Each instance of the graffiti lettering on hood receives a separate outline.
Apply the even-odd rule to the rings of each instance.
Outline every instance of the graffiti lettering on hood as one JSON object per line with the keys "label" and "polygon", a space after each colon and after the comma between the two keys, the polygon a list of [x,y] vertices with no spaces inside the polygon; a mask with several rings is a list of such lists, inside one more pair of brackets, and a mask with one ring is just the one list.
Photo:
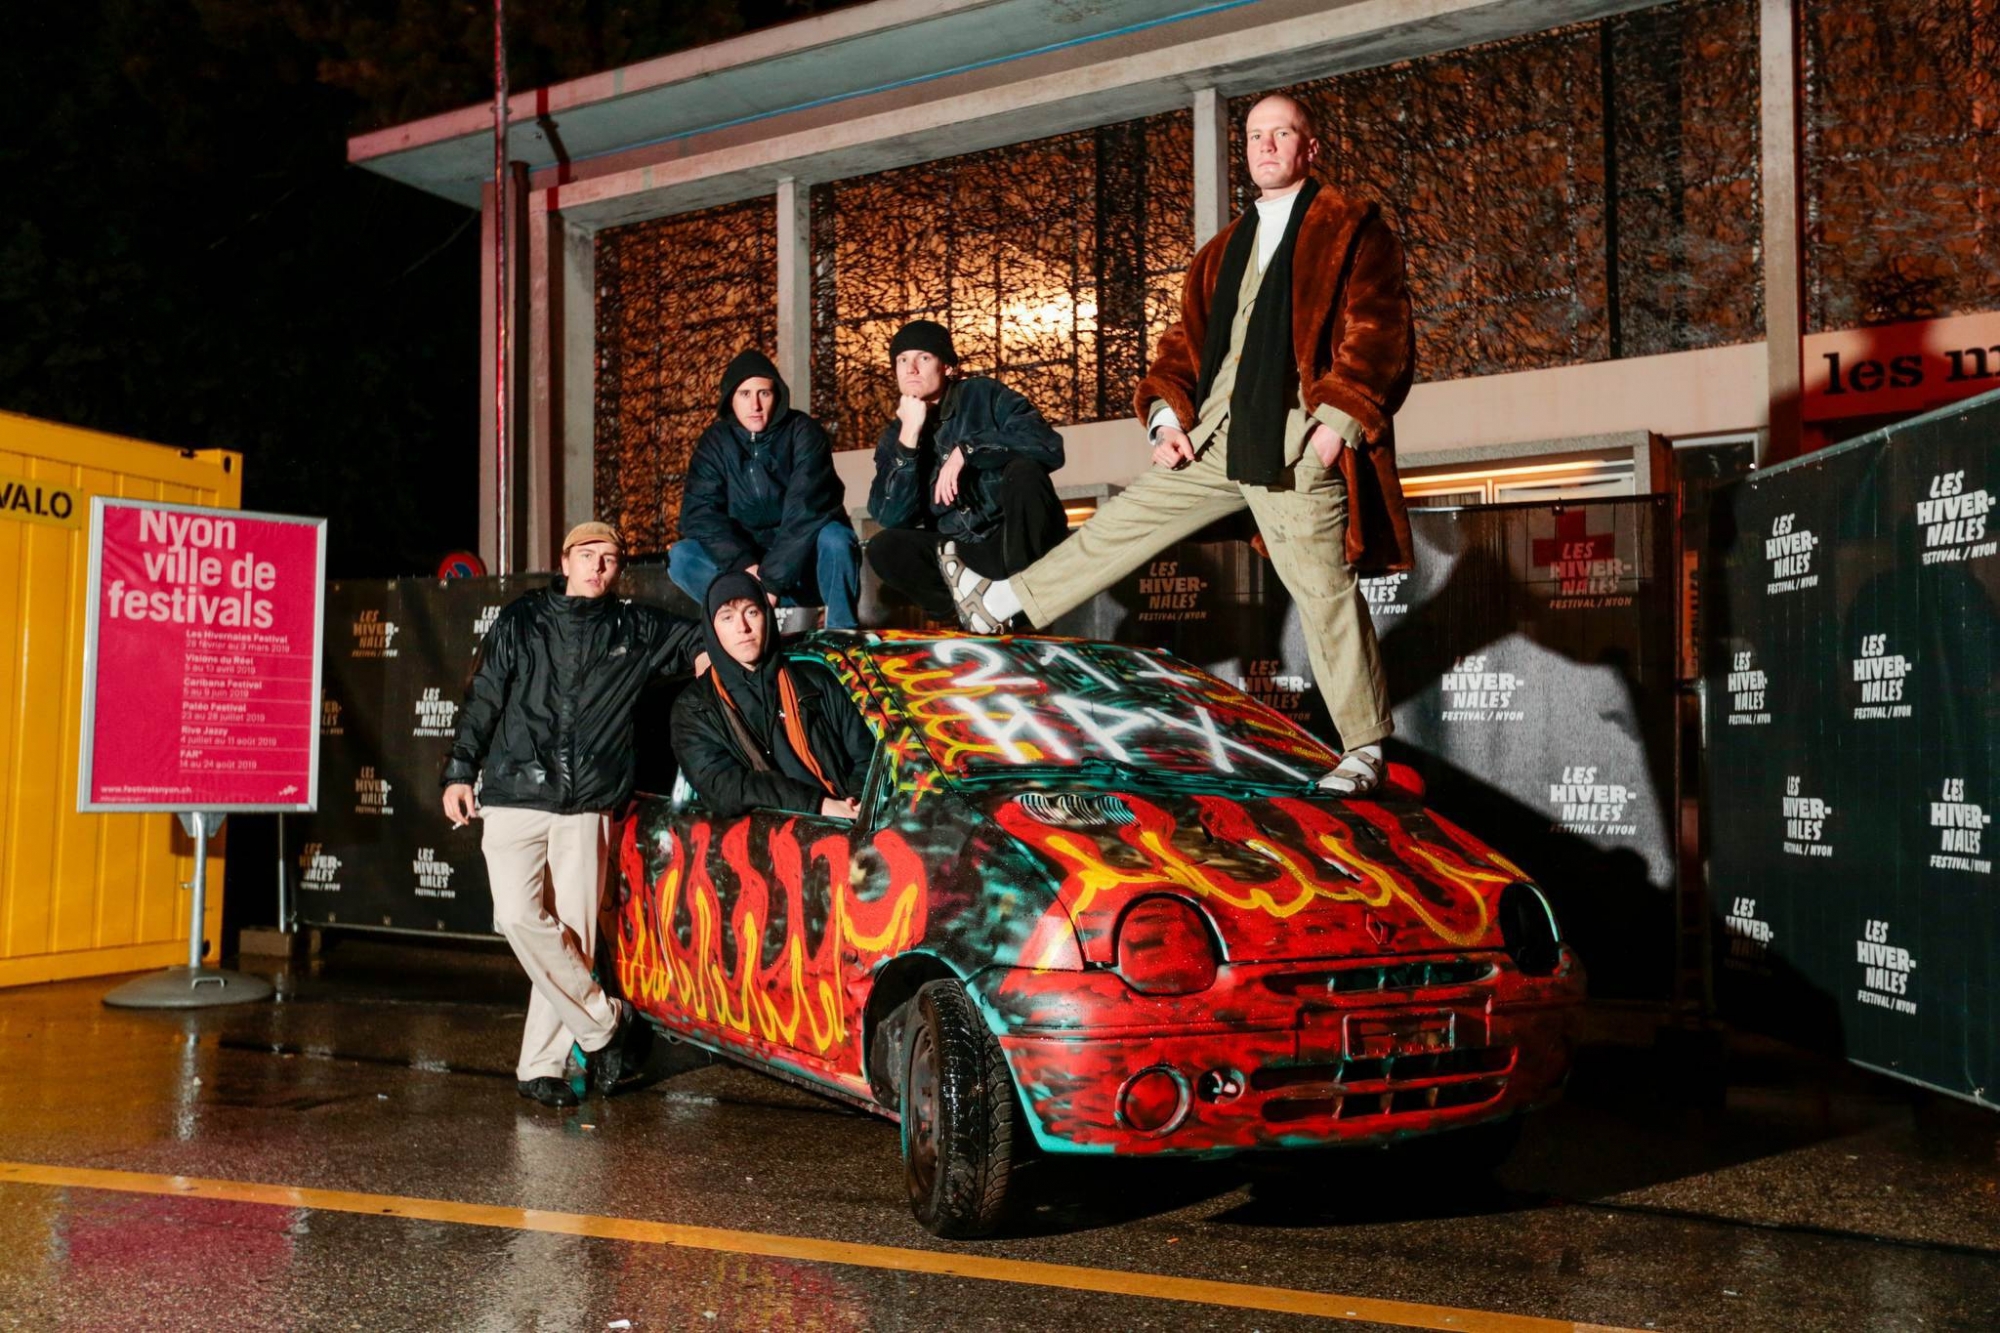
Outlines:
{"label": "graffiti lettering on hood", "polygon": [[1304,784],[1331,768],[1336,756],[1281,716],[1211,676],[1132,647],[1022,640],[892,640],[878,651],[878,666],[903,699],[940,769],[952,778],[1028,765],[1083,766],[1093,760],[1199,776],[1239,776],[1259,782]]}

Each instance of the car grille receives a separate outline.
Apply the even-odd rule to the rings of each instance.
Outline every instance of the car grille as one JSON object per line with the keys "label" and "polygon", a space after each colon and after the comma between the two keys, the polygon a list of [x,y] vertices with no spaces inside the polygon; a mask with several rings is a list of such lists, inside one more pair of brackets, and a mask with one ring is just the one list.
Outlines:
{"label": "car grille", "polygon": [[1056,827],[1079,828],[1128,825],[1136,820],[1128,806],[1117,796],[1108,794],[1059,792],[1055,793],[1027,792],[1017,798],[1022,810],[1041,823]]}
{"label": "car grille", "polygon": [[1476,959],[1450,959],[1446,960],[1415,960],[1377,965],[1364,965],[1309,972],[1277,973],[1265,979],[1267,988],[1292,998],[1304,995],[1373,993],[1476,984],[1493,976],[1497,969],[1492,962]]}
{"label": "car grille", "polygon": [[1402,1115],[1478,1105],[1500,1097],[1515,1059],[1514,1047],[1495,1046],[1367,1059],[1338,1060],[1320,1064],[1265,1067],[1252,1075],[1251,1084],[1255,1090],[1280,1093],[1263,1102],[1263,1117],[1272,1123],[1287,1123],[1311,1119],[1353,1120]]}

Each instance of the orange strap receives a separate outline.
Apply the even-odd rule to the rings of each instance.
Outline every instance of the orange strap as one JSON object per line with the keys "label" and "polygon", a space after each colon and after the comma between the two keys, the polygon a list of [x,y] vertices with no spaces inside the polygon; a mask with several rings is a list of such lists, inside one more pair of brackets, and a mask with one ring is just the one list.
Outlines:
{"label": "orange strap", "polygon": [[[829,796],[838,796],[837,790],[827,778],[808,741],[795,684],[790,672],[783,665],[777,666],[781,713],[788,741],[791,747]],[[728,692],[718,672],[711,670],[708,674],[721,700],[740,721],[742,717],[740,710]]]}

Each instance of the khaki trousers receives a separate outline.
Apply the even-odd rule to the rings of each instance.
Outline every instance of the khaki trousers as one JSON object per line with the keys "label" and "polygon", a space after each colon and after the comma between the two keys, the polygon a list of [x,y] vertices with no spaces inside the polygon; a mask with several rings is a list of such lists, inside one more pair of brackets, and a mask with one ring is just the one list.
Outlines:
{"label": "khaki trousers", "polygon": [[1276,487],[1234,482],[1227,477],[1227,422],[1191,463],[1177,471],[1154,466],[1104,505],[1060,546],[1012,578],[1010,585],[1033,624],[1042,628],[1138,568],[1160,550],[1247,506],[1252,512],[1278,574],[1299,610],[1314,674],[1345,749],[1380,741],[1393,732],[1390,702],[1366,600],[1345,555],[1347,496],[1341,474],[1327,471],[1310,448]]}
{"label": "khaki trousers", "polygon": [[482,846],[493,896],[495,928],[506,938],[532,984],[516,1078],[561,1077],[572,1041],[591,1052],[604,1046],[617,1028],[617,1009],[592,975],[604,881],[610,861],[612,820],[608,814],[560,815],[520,808],[485,807]]}

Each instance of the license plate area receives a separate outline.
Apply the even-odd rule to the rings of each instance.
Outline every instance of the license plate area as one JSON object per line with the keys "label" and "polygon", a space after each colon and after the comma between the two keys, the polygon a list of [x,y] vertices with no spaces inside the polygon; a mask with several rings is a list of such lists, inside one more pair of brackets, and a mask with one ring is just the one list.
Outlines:
{"label": "license plate area", "polygon": [[1354,1013],[1308,1010],[1301,1017],[1300,1054],[1303,1059],[1381,1060],[1414,1055],[1438,1054],[1453,1051],[1458,1045],[1457,1014],[1453,1010],[1385,1013]]}

